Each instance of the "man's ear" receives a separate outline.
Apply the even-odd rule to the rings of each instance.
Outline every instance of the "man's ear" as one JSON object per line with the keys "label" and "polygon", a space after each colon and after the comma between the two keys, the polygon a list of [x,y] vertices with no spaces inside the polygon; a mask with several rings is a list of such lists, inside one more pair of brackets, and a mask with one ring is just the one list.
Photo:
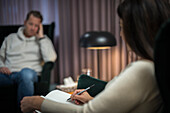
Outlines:
{"label": "man's ear", "polygon": [[25,19],[24,24],[25,27],[27,21]]}

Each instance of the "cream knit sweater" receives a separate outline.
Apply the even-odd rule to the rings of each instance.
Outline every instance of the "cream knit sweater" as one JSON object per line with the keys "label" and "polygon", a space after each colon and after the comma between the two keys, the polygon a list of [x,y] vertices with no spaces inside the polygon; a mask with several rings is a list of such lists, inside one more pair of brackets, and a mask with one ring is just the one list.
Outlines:
{"label": "cream knit sweater", "polygon": [[99,94],[92,100],[88,102],[88,103],[81,106],[77,105],[71,105],[54,102],[46,99],[42,102],[41,109],[43,113],[162,113],[162,107],[163,109],[162,100],[157,85],[154,74],[154,66],[153,62],[143,60],[132,63],[128,67],[122,72],[121,72],[119,76],[109,82],[103,91]]}
{"label": "cream knit sweater", "polygon": [[11,72],[17,72],[19,71],[23,68],[29,68],[33,69],[37,72],[41,72],[42,70],[42,62],[53,61],[53,63],[56,59],[56,53],[52,43],[50,39],[46,36],[45,37],[45,38],[41,40],[37,40],[37,39],[35,36],[28,38],[25,37],[23,33],[24,27],[20,27],[18,31],[19,32],[11,34],[5,38],[5,39],[0,50],[0,67],[7,67],[9,68]]}

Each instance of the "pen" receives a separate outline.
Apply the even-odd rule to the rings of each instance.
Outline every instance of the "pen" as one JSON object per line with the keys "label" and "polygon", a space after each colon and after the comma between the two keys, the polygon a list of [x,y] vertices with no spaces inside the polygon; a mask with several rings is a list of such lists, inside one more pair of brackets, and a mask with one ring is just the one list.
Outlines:
{"label": "pen", "polygon": [[[93,87],[95,84],[92,85],[88,87],[82,91],[76,94],[77,95],[79,95]],[[72,98],[68,98],[67,101],[68,101]]]}

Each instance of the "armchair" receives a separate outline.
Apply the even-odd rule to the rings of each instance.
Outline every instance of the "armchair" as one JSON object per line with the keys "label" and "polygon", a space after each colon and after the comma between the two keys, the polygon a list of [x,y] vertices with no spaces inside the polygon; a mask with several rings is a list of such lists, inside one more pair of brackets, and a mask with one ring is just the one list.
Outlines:
{"label": "armchair", "polygon": [[[14,113],[17,112],[17,85],[8,85],[6,86],[0,86],[0,102],[2,102],[2,107],[1,105],[0,111],[10,112]],[[36,83],[34,83],[34,95],[46,95],[49,91],[50,82],[51,72],[52,68],[53,70],[54,64],[53,62],[47,62],[43,65],[43,69],[40,77],[38,77],[38,82]],[[5,26],[0,26],[0,48],[2,44],[5,37],[11,33],[16,33],[21,25],[9,25]],[[54,33],[55,24],[54,22],[48,25],[43,25],[44,33],[45,34],[50,38],[53,43]]]}
{"label": "armchair", "polygon": [[170,61],[170,55],[168,51],[169,51],[170,43],[170,19],[164,24],[163,24],[158,33],[156,37],[155,44],[154,56],[155,68],[155,73],[157,81],[160,91],[163,100],[164,106],[164,113],[170,113],[170,90],[169,85],[170,87],[169,77],[170,73],[169,69]]}

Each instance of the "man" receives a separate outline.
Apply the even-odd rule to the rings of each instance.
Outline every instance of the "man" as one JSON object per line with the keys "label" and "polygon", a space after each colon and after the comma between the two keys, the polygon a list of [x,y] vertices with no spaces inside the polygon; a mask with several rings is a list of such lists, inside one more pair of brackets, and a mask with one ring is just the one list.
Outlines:
{"label": "man", "polygon": [[17,33],[10,34],[10,35],[6,37],[1,47],[0,52],[0,85],[4,85],[17,83],[18,87],[18,96],[17,100],[19,105],[21,99],[25,96],[30,96],[34,94],[34,82],[38,82],[38,76],[36,75],[40,75],[42,70],[42,62],[52,61],[53,63],[56,59],[56,53],[51,41],[47,36],[43,34],[43,28],[42,24],[43,18],[39,11],[30,11],[27,15],[26,19],[24,22],[24,27],[20,27]]}

